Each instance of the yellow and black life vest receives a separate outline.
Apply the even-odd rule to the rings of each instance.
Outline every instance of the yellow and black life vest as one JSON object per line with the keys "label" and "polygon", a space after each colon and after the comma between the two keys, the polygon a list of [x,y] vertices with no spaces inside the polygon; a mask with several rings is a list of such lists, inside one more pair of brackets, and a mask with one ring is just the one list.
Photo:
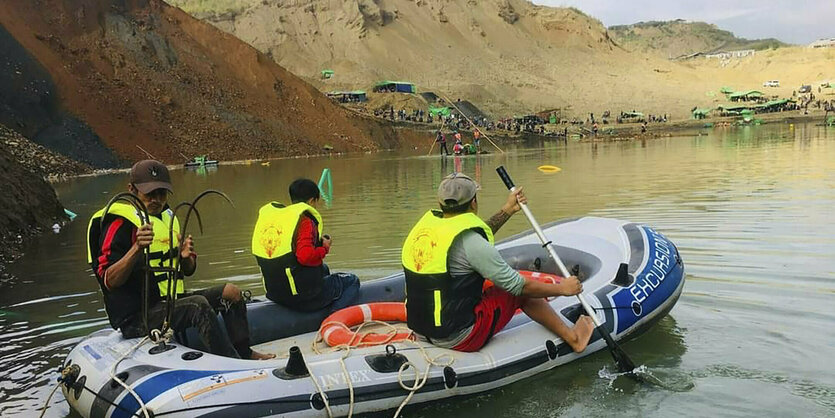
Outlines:
{"label": "yellow and black life vest", "polygon": [[491,229],[474,213],[466,213],[446,218],[438,211],[428,211],[410,232],[403,246],[401,259],[405,274],[407,294],[407,318],[409,328],[429,338],[444,338],[455,332],[473,324],[475,320],[474,309],[481,299],[484,278],[475,272],[464,276],[451,276],[448,264],[448,252],[455,238],[464,231],[473,230],[479,233],[493,245],[494,239]]}
{"label": "yellow and black life vest", "polygon": [[[267,293],[267,298],[276,302],[292,306],[317,297],[321,292],[325,270],[323,265],[312,267],[299,264],[295,252],[295,245],[297,230],[302,217],[307,216],[316,225],[320,239],[322,235],[323,223],[321,216],[316,209],[309,205],[301,202],[285,206],[277,202],[271,202],[261,207],[252,238],[252,253],[256,258],[262,273],[264,286]],[[321,246],[321,240],[314,245]]]}
{"label": "yellow and black life vest", "polygon": [[[158,217],[152,216],[150,220],[154,234],[154,239],[149,249],[149,261],[152,268],[163,266],[172,267],[179,248],[178,236],[180,232],[180,223],[169,207],[163,211]],[[100,251],[98,247],[100,235],[103,231],[99,231],[100,220],[104,213],[104,207],[94,214],[89,223],[87,237],[88,263],[92,263],[92,255]],[[117,202],[110,206],[107,216],[114,215],[122,217],[132,223],[137,228],[141,226],[141,220],[134,207],[128,204]],[[167,274],[158,272],[155,276],[160,297],[167,297],[168,291]],[[183,279],[181,277],[176,280],[175,290],[178,295],[184,293]],[[173,224],[173,249],[170,244],[169,237],[169,226]]]}

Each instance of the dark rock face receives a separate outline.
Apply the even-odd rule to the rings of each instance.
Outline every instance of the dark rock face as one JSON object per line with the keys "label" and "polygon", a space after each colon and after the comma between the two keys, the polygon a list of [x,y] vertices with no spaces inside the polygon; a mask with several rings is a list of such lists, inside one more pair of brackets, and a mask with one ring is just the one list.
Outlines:
{"label": "dark rock face", "polygon": [[9,127],[38,143],[65,156],[98,168],[108,168],[120,166],[120,161],[110,149],[104,145],[98,135],[85,123],[62,108],[55,85],[47,70],[36,60],[0,24],[0,123]]}

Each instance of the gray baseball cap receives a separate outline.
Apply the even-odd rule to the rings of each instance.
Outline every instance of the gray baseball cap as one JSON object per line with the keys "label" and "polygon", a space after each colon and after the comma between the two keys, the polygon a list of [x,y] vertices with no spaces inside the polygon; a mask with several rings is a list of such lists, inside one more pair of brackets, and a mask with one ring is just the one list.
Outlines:
{"label": "gray baseball cap", "polygon": [[462,205],[472,200],[475,196],[480,187],[476,182],[469,177],[461,173],[454,173],[445,177],[441,182],[438,189],[438,198],[439,202],[442,206],[451,207]]}

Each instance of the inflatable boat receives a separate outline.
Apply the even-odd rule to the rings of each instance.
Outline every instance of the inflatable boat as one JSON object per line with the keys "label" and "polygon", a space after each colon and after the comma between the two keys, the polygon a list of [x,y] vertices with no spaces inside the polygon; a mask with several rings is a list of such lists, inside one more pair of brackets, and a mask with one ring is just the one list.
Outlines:
{"label": "inflatable boat", "polygon": [[[75,346],[64,361],[64,370],[75,369],[61,389],[73,410],[86,417],[168,416],[173,417],[214,416],[336,416],[398,409],[407,402],[411,405],[491,390],[571,362],[577,359],[608,348],[596,330],[586,351],[577,354],[556,336],[520,312],[478,352],[466,353],[435,347],[425,342],[409,340],[341,350],[316,345],[319,329],[329,312],[296,314],[268,301],[248,304],[253,349],[277,354],[277,359],[264,361],[242,360],[216,356],[203,351],[188,332],[167,345],[124,339],[118,331],[107,329],[94,332]],[[558,255],[583,280],[585,297],[615,340],[623,341],[640,334],[670,311],[684,289],[684,266],[675,245],[652,227],[613,219],[586,217],[554,222],[542,226],[547,237],[555,242]],[[516,269],[554,274],[556,267],[532,231],[507,238],[497,245],[503,257]],[[398,274],[362,284],[360,303],[405,300],[404,275]],[[583,311],[575,297],[558,297],[548,302],[565,321],[575,322]]]}

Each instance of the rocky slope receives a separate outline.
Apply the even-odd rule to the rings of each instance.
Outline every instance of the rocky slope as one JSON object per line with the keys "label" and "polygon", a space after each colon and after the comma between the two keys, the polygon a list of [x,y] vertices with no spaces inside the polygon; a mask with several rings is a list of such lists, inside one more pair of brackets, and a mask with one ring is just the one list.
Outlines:
{"label": "rocky slope", "polygon": [[715,25],[702,22],[690,22],[679,19],[672,21],[660,21],[640,22],[635,24],[614,26],[609,27],[609,33],[616,42],[628,50],[648,53],[664,58],[674,58],[699,53],[707,53],[721,50],[725,51],[747,49],[761,50],[789,46],[775,38],[750,40],[738,37],[728,31],[720,29]]}
{"label": "rocky slope", "polygon": [[[84,132],[90,143],[99,142],[104,150],[112,150],[112,156],[102,156],[86,162],[123,166],[146,155],[139,147],[170,164],[183,160],[181,155],[208,154],[221,159],[257,158],[318,153],[326,143],[338,151],[357,151],[396,147],[403,138],[390,129],[346,111],[322,96],[317,90],[285,70],[268,57],[235,38],[159,0],[12,0],[0,2],[0,27],[6,34],[0,58],[0,74],[5,73],[4,91],[0,91],[0,109],[8,126],[51,148],[68,155],[81,143],[75,133]],[[26,100],[16,100],[20,92],[29,92]],[[43,134],[57,125],[60,131]],[[31,117],[40,112],[44,117]]]}
{"label": "rocky slope", "polygon": [[85,164],[81,163],[33,142],[6,126],[0,124],[0,146],[19,164],[32,175],[48,180],[57,179],[84,174],[92,173],[92,168]]}

